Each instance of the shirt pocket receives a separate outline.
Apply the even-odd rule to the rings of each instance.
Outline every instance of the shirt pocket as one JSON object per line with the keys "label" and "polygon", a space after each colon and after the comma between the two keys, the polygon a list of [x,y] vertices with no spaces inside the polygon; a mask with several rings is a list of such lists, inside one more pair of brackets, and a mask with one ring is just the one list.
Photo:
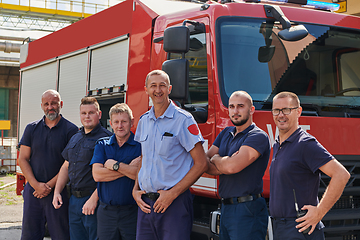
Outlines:
{"label": "shirt pocket", "polygon": [[138,141],[141,145],[141,148],[144,149],[150,149],[151,147],[150,142],[149,144],[149,139],[148,134],[141,134],[138,140]]}
{"label": "shirt pocket", "polygon": [[159,155],[166,156],[167,156],[171,155],[172,151],[176,148],[177,143],[177,139],[176,136],[163,136],[161,140],[161,141],[159,149]]}
{"label": "shirt pocket", "polygon": [[96,143],[97,140],[95,139],[88,139],[86,140],[85,140],[83,148],[88,150],[93,151],[95,147]]}
{"label": "shirt pocket", "polygon": [[70,156],[75,155],[76,153],[76,149],[75,149],[77,141],[71,141],[71,143],[70,141],[66,147],[65,154],[65,159],[68,160],[69,160]]}
{"label": "shirt pocket", "polygon": [[95,139],[86,139],[83,144],[81,151],[79,153],[79,157],[80,155],[79,161],[88,162],[90,163],[91,160],[93,155],[94,150],[96,143],[97,140]]}

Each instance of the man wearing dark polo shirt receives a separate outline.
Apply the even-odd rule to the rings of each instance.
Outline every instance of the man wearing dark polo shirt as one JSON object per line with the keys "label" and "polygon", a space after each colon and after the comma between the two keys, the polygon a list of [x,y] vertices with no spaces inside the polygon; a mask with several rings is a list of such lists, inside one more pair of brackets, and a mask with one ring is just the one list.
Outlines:
{"label": "man wearing dark polo shirt", "polygon": [[[315,240],[324,239],[323,225],[321,220],[339,198],[350,176],[347,170],[311,135],[302,130],[299,126],[299,120],[302,110],[299,99],[296,94],[289,92],[281,92],[274,97],[272,111],[274,121],[279,131],[279,135],[273,147],[273,156],[270,168],[270,213],[272,220],[274,240],[293,239],[311,239]],[[331,180],[320,202],[318,200],[318,191],[320,179],[320,171],[329,176]],[[307,211],[306,215],[297,219],[297,213],[295,209],[294,190],[297,200],[299,209]]]}
{"label": "man wearing dark polo shirt", "polygon": [[267,231],[268,215],[265,199],[261,197],[263,186],[262,178],[266,169],[269,160],[270,148],[269,138],[266,133],[255,125],[252,120],[252,116],[255,110],[253,105],[251,96],[247,93],[243,91],[236,91],[230,96],[228,109],[230,120],[235,126],[225,128],[217,137],[207,153],[207,156],[210,160],[209,168],[207,172],[213,175],[220,175],[219,194],[221,198],[222,202],[220,224],[220,240],[233,240],[238,239],[247,240],[265,239]]}
{"label": "man wearing dark polo shirt", "polygon": [[90,165],[96,141],[100,138],[113,135],[110,131],[102,127],[100,123],[101,113],[99,105],[97,101],[94,97],[85,97],[81,99],[80,110],[80,119],[83,126],[71,139],[62,153],[65,161],[60,170],[54,191],[53,204],[56,210],[62,206],[63,201],[61,193],[68,181],[71,195],[69,202],[69,216],[70,240],[97,240],[97,222],[96,213],[98,202],[98,196],[96,188],[96,183],[92,176],[92,169]]}
{"label": "man wearing dark polo shirt", "polygon": [[45,223],[47,222],[49,232],[53,240],[64,240],[69,239],[68,212],[68,197],[65,189],[61,194],[64,201],[63,208],[55,210],[52,204],[53,194],[52,190],[55,186],[59,171],[64,161],[61,153],[70,139],[78,130],[76,126],[64,118],[60,113],[63,103],[58,92],[54,90],[46,90],[41,97],[41,107],[45,114],[44,118],[28,124],[19,143],[20,147],[20,152],[18,161],[21,169],[27,180],[23,193],[24,203],[21,240],[42,240],[45,233]]}
{"label": "man wearing dark polo shirt", "polygon": [[100,203],[97,214],[98,222],[98,234],[99,240],[136,240],[137,205],[132,196],[132,191],[135,181],[134,182],[140,160],[141,150],[141,146],[139,142],[134,141],[134,135],[130,130],[133,125],[134,121],[131,109],[124,103],[113,105],[109,112],[110,120],[110,124],[114,132],[113,136],[99,139],[96,145],[91,163],[93,167],[93,176],[96,182],[98,182],[97,187]]}

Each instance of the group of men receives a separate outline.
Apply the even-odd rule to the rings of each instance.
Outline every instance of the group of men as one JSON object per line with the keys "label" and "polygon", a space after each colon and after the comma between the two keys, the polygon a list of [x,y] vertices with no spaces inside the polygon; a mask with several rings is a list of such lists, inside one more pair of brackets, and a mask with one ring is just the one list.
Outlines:
{"label": "group of men", "polygon": [[[205,172],[220,176],[219,193],[221,200],[220,239],[265,239],[269,216],[265,199],[261,196],[263,185],[262,178],[268,165],[271,148],[267,134],[253,123],[254,106],[250,95],[243,91],[234,92],[229,99],[229,117],[234,126],[226,127],[216,138],[209,150],[205,152],[202,145],[204,141],[196,122],[190,113],[176,106],[169,98],[172,88],[168,74],[160,70],[154,70],[147,75],[144,87],[154,106],[140,118],[135,135],[130,130],[135,121],[130,108],[125,103],[113,105],[109,113],[113,134],[100,125],[101,111],[95,98],[85,97],[80,102],[80,119],[83,126],[79,130],[59,113],[63,104],[58,93],[51,89],[42,94],[41,104],[45,117],[27,125],[20,143],[19,164],[28,182],[24,189],[24,207],[22,233],[21,239],[43,239],[46,221],[52,239],[124,239],[153,240],[190,239],[193,217],[193,198],[188,188]],[[298,126],[302,109],[298,98],[294,93],[283,92],[274,96],[272,111],[274,121],[279,130],[279,135],[274,145],[270,171],[270,213],[275,239],[324,239],[322,219],[340,196],[349,178],[349,173],[317,140]],[[320,171],[332,178],[320,202],[317,197]],[[300,208],[308,213],[298,219],[294,205],[294,191]],[[69,198],[65,189],[69,189]]]}

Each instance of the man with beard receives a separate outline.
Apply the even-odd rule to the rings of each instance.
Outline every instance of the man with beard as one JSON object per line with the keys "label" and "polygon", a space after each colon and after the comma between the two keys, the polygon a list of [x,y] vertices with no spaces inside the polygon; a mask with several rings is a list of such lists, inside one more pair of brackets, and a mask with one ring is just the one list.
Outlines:
{"label": "man with beard", "polygon": [[261,197],[263,186],[262,178],[266,169],[269,160],[270,148],[269,138],[265,132],[259,128],[253,123],[252,116],[255,110],[253,105],[251,96],[244,91],[236,91],[230,96],[228,109],[230,120],[235,126],[226,127],[217,137],[208,151],[207,156],[210,160],[209,168],[207,172],[212,175],[220,175],[219,193],[222,202],[220,224],[220,239],[223,240],[247,239],[251,240],[258,239],[265,239],[267,230],[268,218],[267,206],[264,198]]}
{"label": "man with beard", "polygon": [[59,171],[65,159],[60,155],[70,139],[78,130],[77,126],[65,119],[60,113],[63,103],[58,92],[54,90],[48,90],[43,93],[41,100],[41,107],[45,114],[44,118],[28,124],[19,143],[20,147],[19,164],[23,173],[27,180],[23,193],[24,203],[21,240],[38,240],[43,239],[45,232],[45,223],[47,222],[50,235],[52,239],[64,240],[69,238],[68,211],[68,199],[66,190],[62,190],[63,207],[55,210],[52,204],[53,192]]}

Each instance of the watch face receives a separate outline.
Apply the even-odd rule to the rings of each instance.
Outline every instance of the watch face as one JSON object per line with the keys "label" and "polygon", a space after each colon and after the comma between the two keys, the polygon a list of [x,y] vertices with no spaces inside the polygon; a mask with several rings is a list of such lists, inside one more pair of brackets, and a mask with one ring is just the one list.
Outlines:
{"label": "watch face", "polygon": [[113,166],[113,170],[117,171],[119,168],[119,163],[115,163]]}

